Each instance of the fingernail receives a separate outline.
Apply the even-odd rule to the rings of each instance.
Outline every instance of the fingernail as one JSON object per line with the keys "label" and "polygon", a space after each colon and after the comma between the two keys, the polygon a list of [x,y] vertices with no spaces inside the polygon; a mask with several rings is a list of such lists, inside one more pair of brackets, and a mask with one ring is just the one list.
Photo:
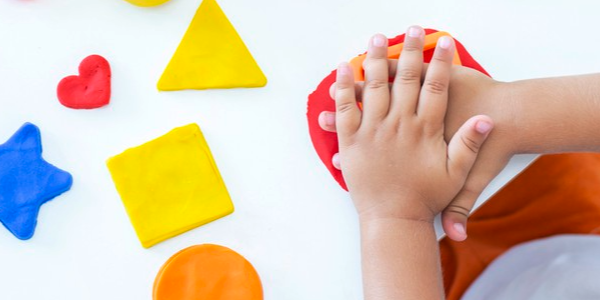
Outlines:
{"label": "fingernail", "polygon": [[373,45],[377,47],[380,47],[384,46],[385,42],[385,38],[383,36],[379,35],[375,35],[372,40]]}
{"label": "fingernail", "polygon": [[485,134],[489,132],[492,128],[492,124],[486,121],[478,121],[475,126],[476,131],[480,133],[481,134]]}
{"label": "fingernail", "polygon": [[339,64],[338,69],[338,74],[341,75],[346,75],[350,73],[349,68],[349,66],[347,62],[343,62]]}
{"label": "fingernail", "polygon": [[332,162],[333,166],[337,169],[341,169],[339,155],[339,153],[336,153],[332,158]]}
{"label": "fingernail", "polygon": [[439,47],[446,50],[450,48],[451,44],[451,38],[448,36],[444,36],[440,38],[439,37],[438,43]]}
{"label": "fingernail", "polygon": [[335,124],[336,118],[335,114],[331,113],[324,113],[324,121],[326,125],[330,126],[334,126]]}
{"label": "fingernail", "polygon": [[453,226],[454,228],[460,235],[465,236],[466,236],[466,231],[464,225],[461,223],[454,223]]}
{"label": "fingernail", "polygon": [[409,27],[407,34],[409,37],[416,38],[420,37],[422,32],[421,28],[416,26]]}

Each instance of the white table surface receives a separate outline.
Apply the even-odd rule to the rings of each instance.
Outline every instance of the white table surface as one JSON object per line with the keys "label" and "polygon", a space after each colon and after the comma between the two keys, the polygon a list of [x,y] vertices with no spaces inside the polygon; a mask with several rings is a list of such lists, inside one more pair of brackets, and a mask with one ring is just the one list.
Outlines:
{"label": "white table surface", "polygon": [[[511,1],[468,1],[314,0],[292,1],[258,0],[222,0],[218,1],[270,80],[266,88],[158,93],[154,86],[174,51],[201,0],[175,0],[156,8],[138,8],[120,0],[0,0],[0,140],[5,140],[27,120],[41,127],[46,160],[74,174],[73,190],[42,206],[36,233],[30,241],[20,241],[0,227],[0,300],[151,299],[152,282],[161,265],[175,252],[194,244],[215,243],[230,247],[251,260],[262,278],[266,300],[310,300],[361,299],[361,285],[357,220],[348,195],[339,188],[316,155],[309,139],[305,115],[307,96],[337,63],[362,51],[371,34],[379,32],[395,37],[413,23],[448,31],[465,44],[473,56],[497,79],[505,80],[599,71],[600,40],[593,34],[600,24],[597,1]],[[202,128],[236,206],[234,214],[171,239],[147,250],[140,246],[106,168],[105,159],[193,121]],[[104,55],[113,67],[113,94],[110,106],[92,111],[70,110],[57,103],[56,86],[62,77],[75,73],[80,60],[93,53]],[[486,199],[522,169],[534,156],[517,157],[481,197]]]}

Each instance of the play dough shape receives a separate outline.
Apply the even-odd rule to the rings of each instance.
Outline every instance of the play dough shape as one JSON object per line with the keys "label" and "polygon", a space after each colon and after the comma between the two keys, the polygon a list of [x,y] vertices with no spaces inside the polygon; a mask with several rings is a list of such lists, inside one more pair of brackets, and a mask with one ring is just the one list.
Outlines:
{"label": "play dough shape", "polygon": [[[335,103],[329,94],[329,90],[336,78],[336,72],[335,70],[323,79],[314,92],[309,95],[307,115],[309,130],[312,142],[319,157],[341,187],[348,190],[341,171],[335,168],[332,163],[332,158],[334,154],[339,152],[337,133],[322,130],[319,125],[318,118],[321,112],[326,111],[336,111]],[[460,42],[455,39],[456,51],[453,63],[477,70],[488,76],[489,75],[471,56]],[[425,29],[426,34],[424,52],[424,62],[430,62],[438,37],[450,34],[431,29]],[[395,58],[399,57],[404,39],[404,34],[403,34],[389,40],[388,57]],[[359,81],[363,80],[362,60],[366,57],[362,54],[350,61],[354,69],[355,79]]]}
{"label": "play dough shape", "polygon": [[79,70],[79,75],[74,75],[63,78],[59,83],[57,89],[57,95],[60,103],[67,107],[77,109],[91,109],[101,107],[109,104],[111,92],[111,71],[110,66],[107,60],[101,56],[97,55],[92,55],[87,57],[80,63]]}
{"label": "play dough shape", "polygon": [[16,237],[22,240],[30,239],[33,235],[36,227],[38,214],[42,204],[69,190],[72,184],[72,175],[46,162],[42,157],[41,135],[38,127],[30,123],[25,123],[8,141],[0,146],[0,222]]}
{"label": "play dough shape", "polygon": [[157,84],[157,88],[161,91],[168,91],[190,89],[231,88],[244,87],[261,87],[266,85],[267,80],[263,73],[244,43],[215,0],[203,0],[180,44]]}
{"label": "play dough shape", "polygon": [[141,244],[146,248],[172,237],[232,213],[234,209],[233,204],[208,146],[198,125],[192,124],[174,129],[165,135],[137,147],[131,148],[120,154],[109,159],[107,164],[117,189]]}
{"label": "play dough shape", "polygon": [[229,248],[210,244],[204,244],[187,248],[175,254],[163,265],[156,278],[153,291],[153,300],[180,300],[203,299],[236,300],[263,300],[263,294],[261,281],[254,267],[243,257]]}
{"label": "play dough shape", "polygon": [[156,6],[163,4],[171,0],[125,0],[128,2],[137,6],[145,7],[149,7]]}

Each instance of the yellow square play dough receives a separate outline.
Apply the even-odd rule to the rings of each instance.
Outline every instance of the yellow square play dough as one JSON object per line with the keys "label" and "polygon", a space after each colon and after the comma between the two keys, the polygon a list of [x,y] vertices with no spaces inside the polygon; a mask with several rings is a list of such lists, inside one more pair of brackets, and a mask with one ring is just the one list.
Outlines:
{"label": "yellow square play dough", "polygon": [[109,159],[107,165],[133,226],[142,245],[147,248],[172,237],[232,213],[234,209],[233,204],[206,142],[197,124],[192,124],[174,129],[165,135],[137,147],[131,148],[120,154]]}

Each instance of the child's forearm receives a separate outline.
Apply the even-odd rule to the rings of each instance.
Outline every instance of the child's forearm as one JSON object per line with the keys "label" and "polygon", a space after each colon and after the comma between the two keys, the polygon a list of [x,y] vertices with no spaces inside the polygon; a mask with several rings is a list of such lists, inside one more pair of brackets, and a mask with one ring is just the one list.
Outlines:
{"label": "child's forearm", "polygon": [[510,83],[506,83],[507,96],[510,100],[506,102],[515,105],[514,114],[514,133],[515,153],[547,153],[570,152],[600,152],[600,74],[585,75],[527,80]]}
{"label": "child's forearm", "polygon": [[441,274],[439,257],[438,244],[433,224],[429,222],[389,218],[389,219],[363,219],[361,221],[361,228],[364,292],[366,300],[386,299],[444,299],[443,286],[441,280]]}

